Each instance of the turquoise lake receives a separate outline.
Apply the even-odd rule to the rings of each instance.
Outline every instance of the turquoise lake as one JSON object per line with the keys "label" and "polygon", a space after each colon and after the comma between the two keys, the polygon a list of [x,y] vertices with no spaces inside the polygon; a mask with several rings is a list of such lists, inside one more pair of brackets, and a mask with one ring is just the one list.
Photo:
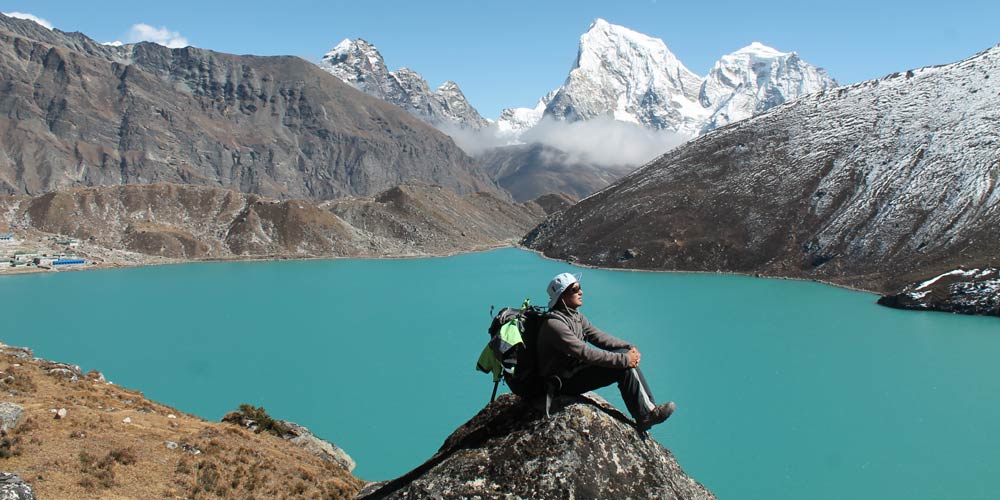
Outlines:
{"label": "turquoise lake", "polygon": [[[815,283],[721,275],[581,270],[519,250],[507,249],[445,258],[406,260],[353,260],[216,263],[0,277],[0,300],[5,306],[0,341],[32,348],[37,356],[100,370],[109,380],[184,411],[216,421],[243,402],[265,407],[272,416],[296,422],[346,450],[358,463],[355,474],[370,481],[397,477],[431,456],[449,434],[487,404],[492,386],[489,377],[472,369],[487,337],[490,306],[518,305],[527,297],[544,304],[546,282],[559,271],[583,272],[584,312],[601,329],[637,344],[643,353],[642,367],[658,400],[678,402],[678,412],[651,434],[674,453],[685,470],[723,499],[988,499],[1000,492],[1000,319],[891,310],[875,305],[876,296]],[[601,393],[616,406],[625,407],[613,386]]]}

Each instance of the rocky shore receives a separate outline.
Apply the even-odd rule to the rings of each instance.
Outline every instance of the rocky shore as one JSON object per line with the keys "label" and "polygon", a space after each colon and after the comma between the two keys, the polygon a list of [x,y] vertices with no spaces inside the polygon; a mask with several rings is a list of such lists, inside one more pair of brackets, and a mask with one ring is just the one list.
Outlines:
{"label": "rocky shore", "polygon": [[925,281],[909,285],[895,293],[886,295],[880,298],[878,304],[890,307],[913,310],[930,310],[966,314],[1000,316],[1000,270],[993,268],[958,269],[943,273]]}

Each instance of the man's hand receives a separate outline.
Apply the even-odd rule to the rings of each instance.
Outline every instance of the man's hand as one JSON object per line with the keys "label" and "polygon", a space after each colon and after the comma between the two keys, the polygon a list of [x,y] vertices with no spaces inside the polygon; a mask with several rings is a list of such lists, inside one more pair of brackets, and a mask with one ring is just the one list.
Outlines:
{"label": "man's hand", "polygon": [[641,360],[641,355],[637,348],[633,347],[627,352],[629,362],[628,367],[630,368],[634,368],[638,367]]}

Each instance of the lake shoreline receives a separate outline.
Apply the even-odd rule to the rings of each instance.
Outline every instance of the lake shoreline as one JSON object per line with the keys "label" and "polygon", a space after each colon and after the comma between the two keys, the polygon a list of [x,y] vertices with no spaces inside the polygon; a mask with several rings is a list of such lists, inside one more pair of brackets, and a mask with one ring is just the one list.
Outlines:
{"label": "lake shoreline", "polygon": [[578,262],[571,262],[546,256],[540,251],[525,247],[520,246],[516,248],[533,253],[546,260],[557,262],[563,262],[573,266],[588,269],[617,271],[680,274],[696,274],[741,276],[753,278],[774,279],[809,282],[813,282],[858,292],[881,295],[880,292],[859,287],[816,279],[799,277],[743,273],[734,271],[708,271],[686,270],[645,269],[627,268],[612,268],[596,266]]}
{"label": "lake shoreline", "polygon": [[[133,256],[134,260],[124,262],[118,261],[91,261],[87,264],[59,269],[35,266],[16,268],[0,268],[0,279],[5,276],[45,274],[63,272],[70,272],[164,266],[198,263],[304,261],[333,260],[389,260],[435,258],[445,258],[459,255],[483,252],[505,248],[519,248],[511,243],[500,243],[502,244],[480,246],[469,249],[437,254],[423,253],[414,253],[379,255],[343,256],[336,255],[322,256],[296,256],[280,254],[249,256],[215,257],[200,259],[181,259],[137,254]],[[82,252],[86,258],[88,252]]]}
{"label": "lake shoreline", "polygon": [[508,248],[516,249],[532,253],[548,261],[565,263],[579,268],[615,271],[680,274],[701,274],[743,276],[754,278],[777,279],[814,282],[854,291],[881,295],[878,291],[815,279],[786,276],[751,274],[732,271],[713,271],[609,268],[551,258],[540,251],[515,244],[508,243],[438,254],[419,253],[382,255],[378,256],[305,256],[275,255],[219,257],[200,259],[174,259],[147,255],[150,261],[123,263],[115,262],[107,263],[103,262],[58,270],[39,268],[35,266],[16,270],[0,271],[0,277],[7,275],[19,275],[42,274],[57,272],[99,270],[178,265],[195,263],[305,261],[354,259],[363,260],[388,260],[438,258],[444,258],[460,255],[477,253]]}
{"label": "lake shoreline", "polygon": [[889,299],[896,294],[853,285],[812,278],[730,271],[667,270],[657,269],[610,268],[552,258],[538,250],[522,246],[513,241],[501,243],[442,253],[429,253],[421,252],[379,255],[337,256],[299,256],[279,254],[269,255],[218,257],[199,259],[180,259],[146,255],[109,249],[95,245],[86,245],[81,253],[86,257],[97,255],[99,260],[91,259],[93,263],[59,269],[37,267],[7,268],[0,269],[0,277],[52,273],[57,272],[119,269],[199,263],[226,262],[267,262],[290,261],[343,260],[357,259],[364,260],[389,260],[443,258],[509,248],[530,252],[545,260],[564,263],[581,268],[631,272],[724,275],[809,282],[813,282],[847,290],[875,295],[876,304],[890,308],[902,310],[943,312],[958,314],[993,316],[988,310],[957,310],[944,301],[938,304],[918,307],[901,307]]}

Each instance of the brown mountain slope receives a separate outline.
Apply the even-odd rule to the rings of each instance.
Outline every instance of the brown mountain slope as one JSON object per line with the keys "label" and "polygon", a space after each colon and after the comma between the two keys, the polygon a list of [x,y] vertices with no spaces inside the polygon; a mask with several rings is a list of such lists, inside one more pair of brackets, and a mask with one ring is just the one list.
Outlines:
{"label": "brown mountain slope", "polygon": [[261,57],[224,54],[196,48],[170,49],[151,43],[114,47],[100,45],[84,36],[41,28],[32,22],[0,16],[0,193],[34,195],[69,187],[168,182],[227,188],[274,198],[330,199],[350,195],[371,195],[398,184],[417,181],[441,185],[462,193],[501,190],[446,136],[398,108],[357,91],[308,62],[294,57]]}
{"label": "brown mountain slope", "polygon": [[188,261],[192,259],[420,256],[447,254],[513,244],[544,216],[537,204],[516,204],[485,192],[461,195],[440,186],[412,185],[394,187],[374,197],[344,199],[321,204],[299,199],[280,201],[228,190],[172,184],[152,184],[73,189],[49,193],[36,197],[0,197],[0,220],[21,239],[29,231],[70,236],[83,240],[78,252],[87,257],[88,248],[94,251],[93,259],[110,259],[102,249],[121,250]]}
{"label": "brown mountain slope", "polygon": [[[4,471],[16,473],[33,488],[37,498],[54,499],[89,498],[116,499],[158,498],[313,498],[352,499],[363,483],[333,461],[325,460],[278,436],[254,432],[232,424],[210,422],[144,398],[141,393],[108,383],[95,371],[84,376],[73,366],[32,358],[29,350],[0,344],[0,386],[3,390],[0,413],[6,429],[0,444],[0,462]],[[56,411],[65,412],[58,419]]]}
{"label": "brown mountain slope", "polygon": [[582,159],[550,146],[538,143],[532,144],[507,146],[490,149],[477,158],[489,174],[518,201],[528,201],[550,193],[563,193],[575,199],[583,198],[607,186],[636,168],[632,166],[604,166]]}
{"label": "brown mountain slope", "polygon": [[516,242],[519,238],[518,231],[526,232],[544,216],[539,206],[530,204],[514,204],[483,192],[462,196],[440,187],[426,186],[398,186],[371,198],[355,198],[326,202],[323,206],[353,226],[372,236],[371,240],[376,247],[393,247],[404,253],[409,251],[436,254],[447,254],[465,250]]}

